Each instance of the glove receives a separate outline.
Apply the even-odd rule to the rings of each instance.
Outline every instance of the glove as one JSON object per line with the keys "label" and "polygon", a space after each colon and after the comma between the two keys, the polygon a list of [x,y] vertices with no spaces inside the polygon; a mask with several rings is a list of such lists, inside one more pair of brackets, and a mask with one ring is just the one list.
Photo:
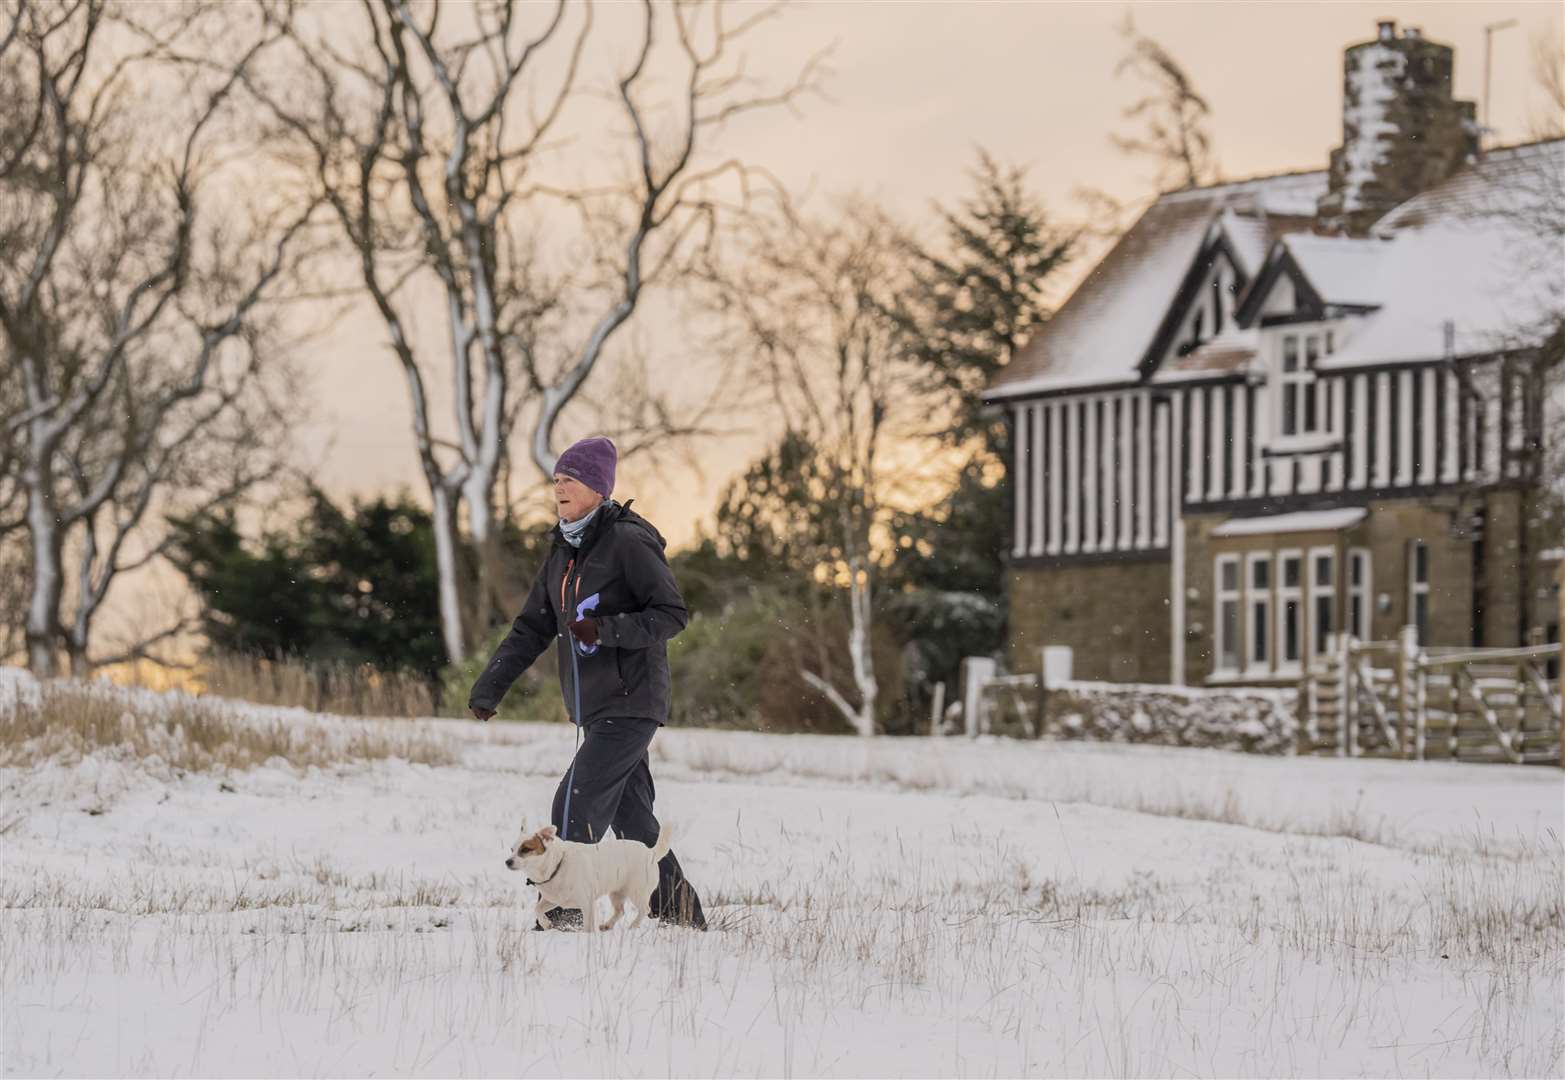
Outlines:
{"label": "glove", "polygon": [[568,629],[574,638],[582,645],[588,647],[597,645],[599,641],[598,619],[590,615],[569,624]]}
{"label": "glove", "polygon": [[480,706],[470,705],[470,711],[474,718],[481,721],[486,721],[495,715],[494,710],[484,708]]}

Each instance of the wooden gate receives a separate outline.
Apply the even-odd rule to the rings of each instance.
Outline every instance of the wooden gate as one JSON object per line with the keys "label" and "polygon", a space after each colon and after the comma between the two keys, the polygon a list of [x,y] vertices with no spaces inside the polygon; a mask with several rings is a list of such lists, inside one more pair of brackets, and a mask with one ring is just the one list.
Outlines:
{"label": "wooden gate", "polygon": [[1336,635],[1326,656],[1318,658],[1300,682],[1300,752],[1351,757],[1372,756],[1523,763],[1560,763],[1561,699],[1546,676],[1546,665],[1561,658],[1560,644],[1503,649],[1425,651],[1418,646],[1413,628],[1408,627],[1396,642],[1360,642],[1347,635]]}

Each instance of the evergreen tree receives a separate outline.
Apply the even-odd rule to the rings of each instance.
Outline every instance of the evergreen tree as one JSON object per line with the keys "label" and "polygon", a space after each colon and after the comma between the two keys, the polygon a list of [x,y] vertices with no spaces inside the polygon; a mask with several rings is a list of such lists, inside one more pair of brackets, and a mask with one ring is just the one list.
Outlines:
{"label": "evergreen tree", "polygon": [[268,533],[255,544],[245,542],[230,511],[170,522],[177,537],[172,559],[203,601],[203,624],[209,648],[275,660],[288,658],[370,665],[379,669],[415,672],[434,679],[444,658],[440,635],[432,524],[429,514],[405,495],[356,503],[346,513],[319,490],[310,492],[310,510],[288,529]]}
{"label": "evergreen tree", "polygon": [[1049,316],[1048,293],[1056,273],[1070,258],[1076,235],[1052,226],[1040,202],[1026,189],[1025,169],[1003,167],[982,150],[971,176],[975,191],[955,209],[939,208],[947,254],[914,249],[916,290],[902,316],[909,322],[915,357],[924,367],[930,387],[942,396],[947,409],[945,436],[954,444],[964,444],[980,432],[992,439],[998,437],[981,413],[981,394],[997,372],[1012,360],[1033,330]]}
{"label": "evergreen tree", "polygon": [[942,437],[958,456],[956,475],[947,495],[922,513],[897,515],[892,526],[897,546],[886,582],[901,593],[889,605],[909,645],[909,685],[920,707],[934,681],[955,681],[961,656],[994,654],[1004,641],[1004,578],[1011,505],[1002,462],[1009,448],[1005,423],[982,414],[981,395],[994,376],[1014,359],[1028,338],[1051,314],[1049,298],[1059,271],[1071,257],[1076,234],[1053,226],[1040,202],[1027,190],[1023,169],[1002,167],[981,151],[972,195],[955,209],[941,211],[947,254],[917,251],[919,289],[903,316],[913,325],[916,355],[926,370],[929,387],[944,404]]}

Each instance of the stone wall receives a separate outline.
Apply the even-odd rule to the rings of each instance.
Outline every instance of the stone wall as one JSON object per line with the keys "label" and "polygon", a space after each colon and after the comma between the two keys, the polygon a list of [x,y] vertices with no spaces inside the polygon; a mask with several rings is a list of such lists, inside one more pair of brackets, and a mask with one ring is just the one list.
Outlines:
{"label": "stone wall", "polygon": [[1050,688],[1046,699],[1044,735],[1052,738],[1214,748],[1264,754],[1294,754],[1297,735],[1297,694],[1291,689],[1224,688],[1214,689],[1072,681]]}
{"label": "stone wall", "polygon": [[1042,645],[1067,645],[1074,649],[1074,674],[1080,678],[1118,682],[1168,682],[1170,677],[1169,563],[1165,557],[1058,566],[1018,566],[1009,571],[1009,623],[1007,669],[1015,673],[1038,671]]}

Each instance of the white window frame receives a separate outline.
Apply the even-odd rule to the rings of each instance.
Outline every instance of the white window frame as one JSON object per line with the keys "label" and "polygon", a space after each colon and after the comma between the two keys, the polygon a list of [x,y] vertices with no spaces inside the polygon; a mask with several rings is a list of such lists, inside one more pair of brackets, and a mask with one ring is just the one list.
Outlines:
{"label": "white window frame", "polygon": [[[1272,615],[1272,596],[1275,580],[1272,552],[1250,552],[1245,559],[1243,619],[1245,644],[1244,664],[1247,675],[1269,675],[1272,669],[1276,643]],[[1255,585],[1255,568],[1259,563],[1267,566],[1267,587],[1258,591]],[[1265,636],[1263,655],[1257,659],[1257,630]],[[1258,616],[1255,611],[1258,604],[1265,610]]]}
{"label": "white window frame", "polygon": [[[1306,343],[1314,336],[1300,332],[1288,332],[1281,335],[1278,358],[1279,389],[1277,402],[1278,416],[1277,430],[1283,438],[1307,437],[1318,433],[1304,426],[1306,396],[1314,392],[1315,372],[1306,359],[1307,351]],[[1296,391],[1293,431],[1288,428],[1289,415],[1286,406],[1290,390]],[[1297,350],[1293,359],[1297,364],[1293,370],[1288,369],[1290,344]]]}
{"label": "white window frame", "polygon": [[[1236,675],[1243,669],[1247,643],[1244,627],[1245,568],[1238,554],[1217,555],[1214,562],[1213,674]],[[1234,628],[1235,642],[1226,642],[1224,633],[1223,608],[1225,603],[1233,603],[1235,612]],[[1235,586],[1231,591],[1223,586],[1223,570],[1226,565],[1234,566]],[[1235,662],[1231,665],[1224,663],[1225,652],[1231,652]]]}
{"label": "white window frame", "polygon": [[[1424,647],[1430,644],[1427,640],[1429,625],[1430,586],[1429,581],[1429,544],[1421,539],[1410,540],[1407,547],[1407,595],[1406,624],[1418,627],[1419,644]],[[1425,554],[1425,581],[1417,580],[1417,553],[1421,548]],[[1420,597],[1424,603],[1424,617],[1422,627],[1417,616],[1417,608]]]}
{"label": "white window frame", "polygon": [[[1370,549],[1363,547],[1352,547],[1347,550],[1348,571],[1344,578],[1347,604],[1342,621],[1344,631],[1361,641],[1372,640],[1374,594],[1373,589],[1373,570]],[[1361,579],[1358,584],[1353,583],[1352,571],[1355,564],[1362,567]],[[1359,620],[1353,619],[1355,599],[1358,603]]]}
{"label": "white window frame", "polygon": [[[1328,445],[1336,438],[1335,421],[1326,407],[1324,391],[1316,366],[1320,360],[1333,354],[1337,332],[1335,324],[1311,324],[1313,328],[1306,330],[1292,324],[1277,336],[1274,357],[1275,389],[1271,396],[1272,443],[1285,449],[1307,450]],[[1291,388],[1295,393],[1295,431],[1285,431],[1286,409],[1284,404]],[[1292,372],[1285,369],[1289,341],[1296,342],[1298,365]],[[1313,427],[1306,427],[1305,419],[1313,409],[1315,423]]]}
{"label": "white window frame", "polygon": [[[1338,554],[1335,546],[1315,546],[1308,549],[1305,562],[1306,606],[1306,662],[1312,661],[1328,652],[1330,635],[1341,632],[1341,619],[1338,598]],[[1319,616],[1319,602],[1324,598],[1329,606],[1325,642],[1321,638],[1321,630]],[[1327,583],[1323,586],[1317,580],[1317,564],[1323,558],[1330,561]]]}
{"label": "white window frame", "polygon": [[[1276,554],[1274,585],[1276,622],[1273,653],[1275,670],[1280,673],[1296,673],[1301,670],[1307,647],[1307,617],[1304,594],[1307,569],[1302,548],[1280,549]],[[1296,602],[1299,614],[1296,639],[1298,656],[1290,659],[1285,655],[1287,604],[1291,601]],[[1297,584],[1292,586],[1285,585],[1284,566],[1289,559],[1297,560],[1299,568]]]}

